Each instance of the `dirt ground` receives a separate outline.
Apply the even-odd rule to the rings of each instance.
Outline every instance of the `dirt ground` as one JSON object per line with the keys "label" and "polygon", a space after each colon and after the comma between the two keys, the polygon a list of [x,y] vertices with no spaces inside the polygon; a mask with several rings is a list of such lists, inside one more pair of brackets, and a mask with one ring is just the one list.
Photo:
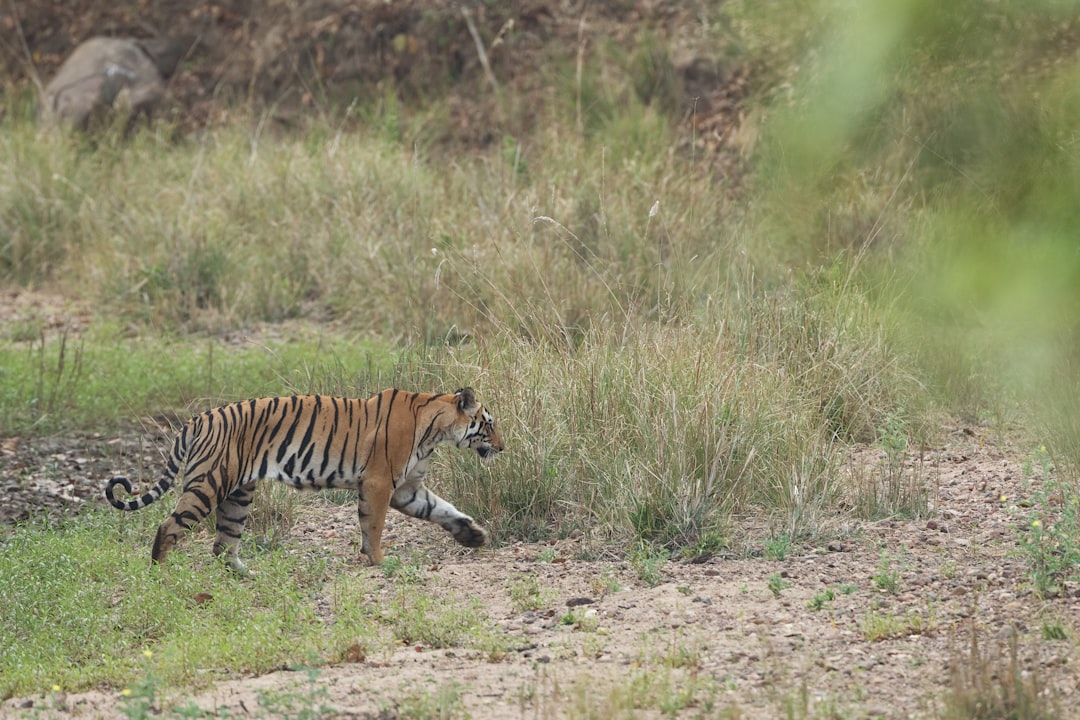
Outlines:
{"label": "dirt ground", "polygon": [[[460,695],[455,706],[475,718],[535,718],[661,715],[632,709],[644,694],[697,688],[696,700],[676,714],[681,717],[783,717],[858,717],[912,718],[937,716],[951,683],[950,666],[970,664],[970,637],[974,628],[994,681],[1005,676],[1008,641],[1014,636],[1026,683],[1034,676],[1066,717],[1079,717],[1076,632],[1080,625],[1080,594],[1073,585],[1057,598],[1041,600],[1027,588],[1025,559],[1017,553],[1017,529],[1025,524],[1027,500],[1039,486],[1025,466],[1026,452],[1014,447],[999,447],[980,429],[959,428],[926,454],[923,472],[936,485],[931,519],[855,523],[831,539],[793,547],[783,561],[745,553],[696,563],[670,560],[661,566],[662,582],[650,587],[626,561],[581,561],[577,539],[548,544],[517,544],[474,552],[461,550],[438,529],[395,514],[388,529],[391,548],[422,548],[431,563],[431,578],[421,589],[443,598],[474,598],[492,622],[516,640],[512,651],[495,661],[478,651],[409,646],[321,669],[313,685],[305,672],[283,671],[222,681],[193,698],[201,708],[232,717],[267,714],[258,697],[272,691],[300,696],[319,690],[319,701],[339,717],[386,718],[406,716],[408,698],[451,688]],[[0,487],[4,487],[4,521],[42,510],[69,512],[101,500],[101,486],[120,454],[143,453],[154,463],[160,438],[88,436],[0,442]],[[304,509],[290,537],[299,552],[354,553],[354,507],[317,503]],[[117,693],[88,692],[63,695],[62,711],[77,717],[120,717]],[[516,610],[510,596],[511,578],[534,577],[545,602],[538,610]],[[53,699],[15,698],[0,705],[0,716],[13,717],[46,711]],[[869,641],[869,624],[874,617],[906,618],[905,629],[893,638]],[[871,579],[881,573],[883,552],[897,576],[896,592],[882,591]],[[855,461],[871,466],[884,457],[867,447],[852,454]],[[386,594],[392,583],[377,570],[363,568]],[[1045,639],[1044,626],[1063,627],[1066,639]],[[808,605],[828,588],[835,594],[816,611]],[[575,626],[561,622],[571,606],[583,622]],[[768,587],[777,574],[784,583],[777,595]]]}

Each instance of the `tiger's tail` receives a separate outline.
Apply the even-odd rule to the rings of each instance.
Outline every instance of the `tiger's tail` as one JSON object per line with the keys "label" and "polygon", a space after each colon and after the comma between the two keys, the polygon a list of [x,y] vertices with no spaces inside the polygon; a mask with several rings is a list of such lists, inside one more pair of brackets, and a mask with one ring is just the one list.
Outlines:
{"label": "tiger's tail", "polygon": [[175,438],[171,454],[161,477],[153,487],[145,494],[140,497],[125,501],[119,500],[114,495],[116,485],[122,486],[129,495],[133,493],[133,488],[127,477],[114,477],[108,483],[105,489],[105,497],[111,505],[118,509],[128,511],[137,510],[147,506],[159,500],[171,487],[188,452],[190,423]]}

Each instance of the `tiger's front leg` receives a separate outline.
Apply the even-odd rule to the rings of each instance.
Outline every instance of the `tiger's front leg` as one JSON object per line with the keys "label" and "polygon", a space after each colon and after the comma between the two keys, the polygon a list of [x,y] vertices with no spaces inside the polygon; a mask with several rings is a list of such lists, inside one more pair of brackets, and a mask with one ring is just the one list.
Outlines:
{"label": "tiger's front leg", "polygon": [[381,539],[390,502],[390,481],[379,482],[377,478],[366,478],[358,489],[358,512],[362,541],[361,551],[367,556],[371,565],[376,566],[380,564],[383,558]]}
{"label": "tiger's front leg", "polygon": [[458,543],[466,547],[476,548],[485,545],[488,533],[470,517],[425,487],[422,482],[404,484],[398,487],[391,498],[390,505],[397,510],[407,515],[438,524],[450,533]]}

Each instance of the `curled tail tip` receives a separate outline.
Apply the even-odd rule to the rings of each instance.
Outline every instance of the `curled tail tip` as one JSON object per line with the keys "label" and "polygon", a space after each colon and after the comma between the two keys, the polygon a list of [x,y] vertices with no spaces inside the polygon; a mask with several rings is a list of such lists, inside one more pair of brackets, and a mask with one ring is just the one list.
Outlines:
{"label": "curled tail tip", "polygon": [[115,498],[114,492],[117,485],[121,486],[129,495],[133,493],[133,489],[129,480],[125,477],[113,477],[108,483],[105,489],[105,494],[106,498],[110,504],[119,509],[128,509],[128,504]]}

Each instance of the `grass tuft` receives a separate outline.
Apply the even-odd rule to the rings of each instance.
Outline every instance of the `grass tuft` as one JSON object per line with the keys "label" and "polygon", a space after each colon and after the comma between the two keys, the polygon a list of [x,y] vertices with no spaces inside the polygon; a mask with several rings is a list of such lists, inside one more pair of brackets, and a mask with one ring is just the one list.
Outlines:
{"label": "grass tuft", "polygon": [[950,671],[950,686],[943,698],[938,716],[944,720],[967,718],[1023,718],[1033,720],[1048,720],[1064,717],[1058,694],[1051,688],[1045,685],[1037,662],[1029,665],[1021,661],[1017,633],[1012,631],[1008,636],[1007,650],[1000,645],[988,650],[973,623],[966,651],[954,650]]}

